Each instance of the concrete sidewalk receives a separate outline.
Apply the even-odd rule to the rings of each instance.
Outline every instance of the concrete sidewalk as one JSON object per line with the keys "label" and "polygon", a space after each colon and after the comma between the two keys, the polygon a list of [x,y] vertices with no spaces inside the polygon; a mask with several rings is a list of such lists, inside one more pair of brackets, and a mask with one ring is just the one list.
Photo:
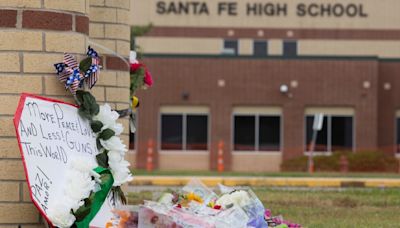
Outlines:
{"label": "concrete sidewalk", "polygon": [[198,179],[208,186],[215,186],[219,183],[229,186],[239,186],[262,187],[370,187],[387,188],[396,187],[400,188],[400,179],[391,178],[339,178],[317,177],[314,178],[306,177],[249,177],[243,176],[239,177],[197,176],[135,176],[133,181],[129,184],[135,186],[182,186],[192,179]]}

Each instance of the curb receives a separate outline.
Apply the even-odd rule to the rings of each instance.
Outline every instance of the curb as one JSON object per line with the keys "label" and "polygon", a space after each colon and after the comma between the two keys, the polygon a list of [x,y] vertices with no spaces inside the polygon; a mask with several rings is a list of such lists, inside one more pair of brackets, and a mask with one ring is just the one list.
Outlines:
{"label": "curb", "polygon": [[219,183],[224,185],[231,186],[268,187],[346,187],[360,187],[383,188],[400,188],[400,179],[362,178],[299,178],[277,177],[215,177],[193,176],[188,177],[184,176],[135,176],[133,181],[128,184],[132,186],[183,186],[193,179],[198,179],[208,186],[213,187],[218,185]]}

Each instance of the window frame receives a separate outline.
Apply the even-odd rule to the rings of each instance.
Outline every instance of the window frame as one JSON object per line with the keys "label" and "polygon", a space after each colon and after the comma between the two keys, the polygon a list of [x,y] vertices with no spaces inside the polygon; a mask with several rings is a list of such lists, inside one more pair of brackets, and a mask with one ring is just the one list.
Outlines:
{"label": "window frame", "polygon": [[[200,153],[202,154],[210,152],[211,144],[210,145],[211,131],[211,116],[208,107],[190,107],[186,106],[182,107],[170,106],[165,106],[160,108],[158,119],[158,132],[157,136],[158,140],[158,149],[159,153],[165,153],[169,154],[174,153],[186,153],[184,154],[193,153]],[[207,117],[207,143],[206,141],[207,149],[205,150],[186,150],[187,144],[186,139],[187,141],[187,115],[203,115]],[[162,115],[182,115],[182,150],[170,150],[162,149]],[[199,108],[204,111],[190,111],[191,108]],[[163,108],[168,109],[172,107],[173,111],[162,111]]]}
{"label": "window frame", "polygon": [[[252,111],[253,107],[245,108],[247,107],[237,107],[241,109],[246,110],[246,112],[237,112],[233,109],[231,116],[231,143],[232,153],[239,154],[281,154],[283,150],[284,146],[284,138],[283,117],[281,108],[271,107],[274,109],[280,109],[277,111],[271,111],[273,112],[267,111]],[[266,150],[260,151],[259,148],[259,124],[260,116],[265,117],[279,117],[280,124],[279,125],[280,134],[279,137],[279,151],[264,151]],[[254,146],[255,150],[235,150],[235,116],[253,116],[255,119],[255,124],[254,128],[255,134],[255,144]],[[255,109],[263,109],[262,107]]]}
{"label": "window frame", "polygon": [[[332,149],[332,117],[351,117],[352,119],[352,146],[351,151],[353,152],[355,151],[356,141],[355,133],[356,123],[355,115],[353,114],[349,114],[329,113],[324,113],[324,117],[326,117],[328,122],[327,123],[327,146],[328,150],[326,151],[314,151],[313,154],[316,155],[325,155],[329,156],[333,154]],[[304,130],[304,138],[303,140],[304,146],[303,150],[305,155],[309,155],[310,153],[309,148],[307,142],[307,117],[311,116],[312,118],[314,114],[306,113],[305,112],[304,119],[304,124],[303,128]]]}

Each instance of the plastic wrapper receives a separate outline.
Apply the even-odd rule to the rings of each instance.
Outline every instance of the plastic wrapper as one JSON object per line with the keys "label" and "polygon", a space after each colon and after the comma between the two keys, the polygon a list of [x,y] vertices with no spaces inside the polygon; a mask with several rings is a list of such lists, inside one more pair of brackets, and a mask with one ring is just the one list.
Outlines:
{"label": "plastic wrapper", "polygon": [[114,211],[115,217],[108,228],[128,228],[132,227],[151,228],[208,228],[245,228],[292,227],[302,227],[297,224],[293,224],[283,220],[282,217],[273,217],[270,211],[265,209],[262,203],[251,189],[247,188],[243,188],[237,189],[222,185],[219,185],[219,195],[217,194],[198,180],[192,180],[178,192],[168,192],[161,194],[158,201],[146,201],[140,207],[132,208],[130,207],[120,208]]}

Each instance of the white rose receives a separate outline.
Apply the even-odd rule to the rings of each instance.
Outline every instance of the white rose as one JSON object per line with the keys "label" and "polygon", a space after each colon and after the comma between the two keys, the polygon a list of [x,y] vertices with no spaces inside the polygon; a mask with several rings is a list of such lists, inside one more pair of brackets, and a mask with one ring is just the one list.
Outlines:
{"label": "white rose", "polygon": [[49,218],[53,225],[62,228],[68,228],[72,226],[76,219],[70,212],[71,209],[69,205],[62,203],[56,203],[58,204],[53,204],[49,206],[49,209],[47,213],[48,218]]}
{"label": "white rose", "polygon": [[109,162],[119,162],[123,160],[123,154],[122,154],[118,151],[110,151],[106,154],[108,155]]}
{"label": "white rose", "polygon": [[122,124],[118,123],[116,123],[116,121],[119,117],[119,114],[115,111],[111,110],[111,107],[107,104],[105,104],[101,106],[100,107],[99,113],[95,116],[94,115],[93,120],[99,121],[102,122],[103,126],[102,126],[101,130],[104,130],[108,128],[114,131],[116,135],[120,135],[122,133],[123,129],[123,128]]}
{"label": "white rose", "polygon": [[233,202],[231,198],[230,194],[225,194],[219,198],[216,202],[216,205],[220,205],[224,208],[225,208],[229,205],[233,204]]}
{"label": "white rose", "polygon": [[112,151],[118,151],[125,152],[126,150],[126,146],[125,146],[120,138],[116,136],[114,136],[107,140],[104,140],[100,139],[100,142],[103,147],[107,150]]}
{"label": "white rose", "polygon": [[94,181],[89,173],[83,173],[71,170],[67,174],[67,182],[66,186],[64,190],[65,195],[69,197],[73,200],[77,201],[77,202],[89,197],[90,193],[95,189],[95,184],[96,182]]}
{"label": "white rose", "polygon": [[250,203],[250,199],[248,194],[246,191],[240,190],[238,190],[228,194],[225,194],[216,201],[217,206],[218,205],[220,205],[224,208],[231,204],[235,204],[236,206],[243,207],[249,204]]}
{"label": "white rose", "polygon": [[129,168],[130,164],[130,163],[125,160],[114,162],[116,161],[109,161],[109,165],[114,179],[114,183],[113,186],[119,186],[123,184],[132,180],[134,180]]}
{"label": "white rose", "polygon": [[113,175],[114,181],[113,186],[120,186],[124,184],[133,180],[133,177],[130,171],[126,172],[114,172],[112,169],[111,171]]}

